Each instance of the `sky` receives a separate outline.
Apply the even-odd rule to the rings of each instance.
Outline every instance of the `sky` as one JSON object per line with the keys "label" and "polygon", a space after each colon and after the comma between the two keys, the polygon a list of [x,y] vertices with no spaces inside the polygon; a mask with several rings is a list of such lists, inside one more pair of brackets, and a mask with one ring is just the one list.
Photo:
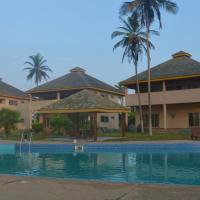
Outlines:
{"label": "sky", "polygon": [[[35,86],[33,81],[26,81],[27,72],[22,70],[25,67],[24,62],[28,60],[28,56],[40,53],[48,60],[47,64],[54,72],[50,74],[51,80],[68,73],[70,69],[77,66],[82,67],[87,70],[87,73],[101,80],[113,85],[133,75],[134,75],[134,66],[126,62],[122,63],[121,59],[123,51],[120,49],[113,52],[113,46],[118,40],[111,40],[111,34],[116,28],[120,26],[119,13],[119,9],[124,0],[27,0],[0,0],[0,76],[4,81],[17,87],[22,90],[26,90]],[[152,41],[157,48],[151,53],[152,63],[152,67],[170,58],[172,54],[178,51],[183,50],[192,54],[194,59],[200,60],[200,25],[199,27],[200,14],[199,10],[200,6],[200,0],[173,0],[179,5],[179,11],[177,15],[173,15],[162,12],[163,29],[160,32],[160,36],[153,36]],[[144,56],[139,65],[139,71],[146,70],[146,59]],[[152,29],[158,29],[156,23]]]}

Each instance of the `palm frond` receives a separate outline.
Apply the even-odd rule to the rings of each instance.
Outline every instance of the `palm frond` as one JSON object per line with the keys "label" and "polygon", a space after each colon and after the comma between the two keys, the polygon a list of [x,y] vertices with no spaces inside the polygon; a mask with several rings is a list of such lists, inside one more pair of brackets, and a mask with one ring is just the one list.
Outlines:
{"label": "palm frond", "polygon": [[35,84],[37,85],[44,79],[46,81],[50,78],[47,72],[52,72],[52,71],[47,64],[46,66],[45,64],[47,61],[41,54],[37,53],[36,55],[29,56],[30,61],[27,61],[23,64],[27,64],[31,66],[32,67],[27,67],[23,69],[25,70],[29,70],[29,74],[27,76],[27,80],[35,79],[34,80]]}

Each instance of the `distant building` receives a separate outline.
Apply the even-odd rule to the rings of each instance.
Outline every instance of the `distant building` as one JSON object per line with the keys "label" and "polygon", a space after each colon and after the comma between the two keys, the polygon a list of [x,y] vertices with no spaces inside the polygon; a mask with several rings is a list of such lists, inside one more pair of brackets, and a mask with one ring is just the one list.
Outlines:
{"label": "distant building", "polygon": [[[190,54],[182,51],[172,55],[172,59],[169,60],[151,69],[151,86],[152,94],[151,92],[152,102],[152,122],[153,128],[158,129],[182,129],[196,127],[200,127],[200,62],[192,59]],[[136,112],[136,122],[137,126],[139,125],[138,104],[137,90],[136,83],[136,77],[134,76],[130,78],[121,82],[121,84],[135,91],[135,94],[128,94],[126,97],[126,101],[127,105],[133,108]],[[147,75],[147,70],[139,74],[140,89],[141,93],[141,98],[143,110],[143,115],[144,123],[145,127],[148,127],[148,98]]]}
{"label": "distant building", "polygon": [[[33,100],[32,103],[32,112],[34,113],[42,108],[76,93],[86,89],[93,92],[95,96],[96,94],[102,97],[107,98],[114,102],[121,104],[124,104],[124,99],[125,95],[122,91],[87,74],[85,70],[76,66],[75,68],[71,69],[70,73],[37,87],[26,92],[31,95]],[[98,127],[112,129],[119,129],[119,113],[100,113],[97,115]]]}
{"label": "distant building", "polygon": [[9,109],[19,111],[21,115],[21,121],[18,125],[18,128],[21,129],[26,129],[30,128],[30,109],[29,105],[30,99],[28,95],[20,90],[0,80],[0,109],[4,108],[8,108]]}

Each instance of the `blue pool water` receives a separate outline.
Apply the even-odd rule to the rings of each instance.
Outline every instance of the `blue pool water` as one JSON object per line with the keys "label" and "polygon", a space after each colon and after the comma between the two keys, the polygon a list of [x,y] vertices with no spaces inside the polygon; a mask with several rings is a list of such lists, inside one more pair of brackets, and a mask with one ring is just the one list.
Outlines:
{"label": "blue pool water", "polygon": [[19,145],[0,145],[0,174],[39,176],[44,177],[91,180],[114,182],[139,183],[177,184],[192,185],[200,185],[200,144],[196,143],[196,144],[189,143],[187,144],[143,144],[119,145],[115,144],[111,145],[103,145],[89,144],[84,146],[84,153],[74,153],[74,145],[53,145],[35,144],[31,145],[31,153],[29,153],[28,145],[23,145],[20,151]]}

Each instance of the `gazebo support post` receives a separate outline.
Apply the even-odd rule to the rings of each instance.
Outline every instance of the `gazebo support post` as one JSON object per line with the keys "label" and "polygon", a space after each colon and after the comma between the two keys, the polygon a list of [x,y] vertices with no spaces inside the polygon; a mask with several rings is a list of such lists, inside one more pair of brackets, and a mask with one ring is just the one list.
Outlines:
{"label": "gazebo support post", "polygon": [[80,138],[80,117],[79,113],[74,114],[76,115],[76,137],[79,138]]}
{"label": "gazebo support post", "polygon": [[95,142],[97,141],[97,113],[96,112],[92,114],[92,135]]}
{"label": "gazebo support post", "polygon": [[122,119],[121,117],[122,123],[121,121],[122,127],[122,137],[125,137],[126,129],[126,113],[122,113]]}

